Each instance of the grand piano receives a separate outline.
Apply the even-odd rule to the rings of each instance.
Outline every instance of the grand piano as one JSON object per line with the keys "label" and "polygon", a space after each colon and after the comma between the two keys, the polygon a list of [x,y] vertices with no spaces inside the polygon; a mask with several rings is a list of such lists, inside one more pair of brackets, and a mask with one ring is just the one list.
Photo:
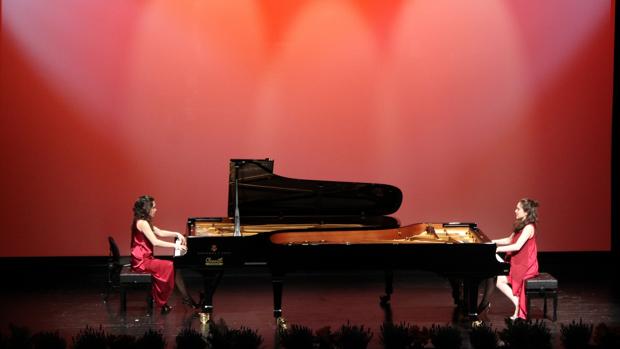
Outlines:
{"label": "grand piano", "polygon": [[402,192],[394,186],[383,184],[359,183],[294,179],[273,174],[273,160],[232,159],[230,163],[229,184],[228,217],[196,217],[188,219],[187,254],[174,257],[175,268],[189,268],[201,272],[204,282],[204,292],[201,301],[201,321],[208,321],[213,311],[213,295],[226,269],[247,266],[266,266],[271,272],[274,297],[274,316],[279,323],[283,322],[282,293],[285,274],[299,270],[360,269],[377,269],[385,272],[385,294],[381,298],[381,305],[388,306],[392,292],[393,270],[408,269],[433,271],[448,277],[453,285],[458,285],[453,294],[463,313],[475,318],[479,281],[508,272],[508,264],[499,262],[495,257],[495,246],[474,223],[422,223],[400,226],[398,220],[388,215],[397,211],[402,201]]}

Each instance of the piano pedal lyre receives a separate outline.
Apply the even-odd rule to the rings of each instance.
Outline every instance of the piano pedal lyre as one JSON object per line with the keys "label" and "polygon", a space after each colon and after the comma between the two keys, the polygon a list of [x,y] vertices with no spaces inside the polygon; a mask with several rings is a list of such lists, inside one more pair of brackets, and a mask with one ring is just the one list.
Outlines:
{"label": "piano pedal lyre", "polygon": [[200,323],[202,324],[206,324],[209,322],[210,318],[210,313],[203,312],[199,312],[201,313],[198,313]]}
{"label": "piano pedal lyre", "polygon": [[286,319],[282,317],[277,317],[276,320],[277,329],[280,331],[286,331],[288,328]]}
{"label": "piano pedal lyre", "polygon": [[481,320],[476,320],[471,323],[471,328],[477,328],[481,327],[485,325],[483,321]]}

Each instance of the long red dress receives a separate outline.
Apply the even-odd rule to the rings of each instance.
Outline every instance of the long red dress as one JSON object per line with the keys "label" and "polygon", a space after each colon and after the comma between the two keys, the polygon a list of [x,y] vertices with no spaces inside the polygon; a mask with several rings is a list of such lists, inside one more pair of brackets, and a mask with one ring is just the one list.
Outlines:
{"label": "long red dress", "polygon": [[144,233],[137,229],[137,222],[134,222],[132,226],[131,257],[131,265],[133,270],[152,274],[153,278],[153,298],[157,306],[161,307],[165,304],[172,293],[174,289],[174,269],[172,261],[161,260],[153,258],[153,246]]}
{"label": "long red dress", "polygon": [[[525,243],[519,251],[511,252],[506,253],[511,266],[507,282],[511,284],[513,295],[519,297],[519,304],[518,317],[524,319],[527,317],[525,293],[524,288],[525,280],[538,275],[538,271],[537,248],[535,236],[536,229],[535,225],[531,225],[534,229],[534,234]],[[511,243],[516,242],[523,231],[523,229],[514,235]]]}

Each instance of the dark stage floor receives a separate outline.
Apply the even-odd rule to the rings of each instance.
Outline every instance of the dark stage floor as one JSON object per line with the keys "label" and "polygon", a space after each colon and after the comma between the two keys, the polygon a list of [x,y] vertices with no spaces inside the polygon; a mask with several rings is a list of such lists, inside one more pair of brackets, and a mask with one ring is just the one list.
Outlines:
{"label": "dark stage floor", "polygon": [[[102,326],[107,333],[141,335],[149,328],[164,332],[169,348],[174,348],[174,337],[187,326],[200,330],[201,326],[188,307],[181,304],[180,297],[176,292],[171,301],[176,309],[164,317],[157,312],[151,317],[145,316],[144,292],[137,290],[129,294],[126,319],[119,316],[119,295],[115,292],[107,303],[102,302],[100,275],[80,277],[70,276],[39,288],[34,282],[5,284],[0,293],[0,331],[7,335],[9,323],[29,327],[33,332],[45,330],[59,330],[71,342],[71,338],[87,325],[94,327]],[[383,273],[355,271],[324,274],[314,273],[300,273],[288,275],[285,280],[283,304],[284,314],[290,324],[300,324],[315,329],[330,325],[333,331],[347,322],[370,328],[375,333],[369,348],[379,348],[379,328],[386,314],[378,304],[378,297],[383,291]],[[244,326],[258,330],[264,339],[264,348],[274,348],[276,326],[272,316],[272,293],[269,275],[263,269],[255,272],[241,272],[225,276],[215,296],[215,320],[222,318],[233,328]],[[451,322],[454,309],[449,285],[445,279],[431,273],[406,271],[395,273],[392,313],[394,323],[407,322],[420,326],[443,325]],[[575,277],[569,273],[558,276],[560,286],[558,322],[545,321],[551,330],[557,345],[561,324],[580,319],[595,324],[602,322],[617,326],[620,322],[620,301],[615,294],[610,277]],[[504,329],[503,319],[512,313],[510,302],[497,291],[492,298],[492,305],[489,317],[495,329]],[[542,300],[534,300],[532,314],[534,318],[542,317]],[[192,292],[197,295],[199,283],[196,277],[188,277],[188,283]]]}

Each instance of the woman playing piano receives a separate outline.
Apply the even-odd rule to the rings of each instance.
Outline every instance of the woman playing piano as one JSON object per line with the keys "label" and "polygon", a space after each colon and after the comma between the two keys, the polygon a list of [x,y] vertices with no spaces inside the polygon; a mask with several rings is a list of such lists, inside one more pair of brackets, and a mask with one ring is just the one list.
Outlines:
{"label": "woman playing piano", "polygon": [[538,273],[538,267],[536,237],[536,223],[538,219],[538,202],[531,199],[525,198],[518,201],[515,211],[516,218],[513,227],[513,232],[509,237],[492,241],[497,244],[497,252],[506,252],[506,258],[511,266],[510,271],[508,276],[502,275],[498,276],[497,283],[497,288],[509,298],[515,306],[514,314],[510,318],[513,320],[517,318],[525,319],[527,317],[526,310],[524,285],[526,279],[536,276]]}
{"label": "woman playing piano", "polygon": [[165,241],[160,238],[175,238],[181,241],[180,248],[182,251],[186,251],[186,241],[184,236],[177,232],[168,231],[160,229],[153,225],[152,221],[157,210],[154,198],[147,195],[138,198],[133,207],[134,216],[131,229],[132,233],[131,242],[131,265],[134,270],[152,274],[153,278],[153,298],[157,306],[161,307],[161,314],[167,314],[172,309],[167,303],[170,296],[174,290],[175,282],[175,275],[172,261],[157,259],[153,257],[153,246],[175,248],[175,243]]}

